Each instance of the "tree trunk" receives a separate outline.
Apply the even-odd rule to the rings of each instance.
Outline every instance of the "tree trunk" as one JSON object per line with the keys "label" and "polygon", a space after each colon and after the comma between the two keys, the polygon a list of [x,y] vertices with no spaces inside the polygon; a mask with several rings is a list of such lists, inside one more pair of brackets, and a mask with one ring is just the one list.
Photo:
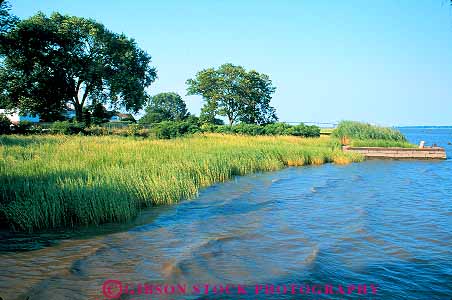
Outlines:
{"label": "tree trunk", "polygon": [[79,81],[75,90],[75,93],[73,97],[73,102],[76,115],[76,118],[77,122],[82,122],[84,121],[83,112],[83,107],[89,93],[90,89],[90,85],[86,85],[85,88],[81,101],[79,99],[79,90],[82,84],[82,81]]}
{"label": "tree trunk", "polygon": [[229,123],[229,126],[232,126],[234,122],[234,118],[233,114],[227,114],[228,119]]}
{"label": "tree trunk", "polygon": [[76,102],[74,104],[75,114],[76,112],[76,118],[77,122],[83,122],[83,109],[82,105]]}

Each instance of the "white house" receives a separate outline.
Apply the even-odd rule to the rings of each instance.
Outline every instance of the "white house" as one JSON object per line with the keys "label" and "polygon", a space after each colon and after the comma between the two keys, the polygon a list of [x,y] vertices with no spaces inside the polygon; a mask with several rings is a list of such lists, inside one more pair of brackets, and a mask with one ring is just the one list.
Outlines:
{"label": "white house", "polygon": [[37,123],[41,120],[40,119],[39,115],[34,116],[27,114],[28,115],[23,115],[19,114],[18,110],[14,111],[2,109],[0,109],[0,114],[4,114],[12,123],[16,124],[22,121],[28,121],[33,123]]}

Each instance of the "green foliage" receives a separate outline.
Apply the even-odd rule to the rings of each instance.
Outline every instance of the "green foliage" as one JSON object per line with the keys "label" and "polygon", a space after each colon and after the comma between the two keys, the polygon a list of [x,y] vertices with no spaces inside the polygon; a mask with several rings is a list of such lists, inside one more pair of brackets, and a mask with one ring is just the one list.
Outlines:
{"label": "green foliage", "polygon": [[240,123],[232,126],[225,125],[221,125],[221,126],[209,124],[205,124],[201,126],[203,132],[210,132],[226,134],[256,135],[288,135],[304,137],[320,137],[320,128],[316,126],[310,126],[301,124],[294,126],[284,123],[273,123],[265,125],[249,124],[244,123]]}
{"label": "green foliage", "polygon": [[95,125],[84,129],[84,134],[88,135],[99,136],[114,135],[128,137],[150,137],[150,130],[145,128],[138,124],[128,123],[124,126],[119,128],[110,128],[103,126]]}
{"label": "green foliage", "polygon": [[19,19],[15,16],[11,15],[9,12],[11,8],[9,1],[5,1],[1,0],[0,3],[0,46],[4,41],[1,35],[7,32],[12,28],[14,27],[18,20]]}
{"label": "green foliage", "polygon": [[197,73],[195,78],[187,80],[187,90],[189,95],[200,95],[205,99],[205,104],[201,112],[201,118],[204,123],[212,123],[216,115],[224,116],[228,118],[230,126],[239,121],[246,123],[261,124],[271,123],[277,120],[274,108],[270,106],[271,95],[275,92],[275,88],[267,75],[259,73],[253,70],[248,72],[242,67],[229,64],[223,64],[217,69],[211,68],[203,70]]}
{"label": "green foliage", "polygon": [[107,110],[102,103],[97,102],[92,104],[89,106],[90,114],[92,124],[98,125],[110,121],[108,120],[112,117],[112,113],[108,112]]}
{"label": "green foliage", "polygon": [[140,208],[160,204],[168,204],[195,197],[200,188],[228,180],[237,175],[243,175],[255,172],[278,170],[286,166],[297,166],[330,162],[345,163],[362,159],[362,157],[343,152],[327,138],[313,139],[302,139],[294,137],[257,137],[230,135],[215,135],[209,134],[181,139],[167,140],[136,139],[108,136],[57,136],[0,136],[0,150],[3,154],[0,166],[0,225],[7,226],[14,230],[31,231],[52,228],[125,221],[132,219],[138,212]]}
{"label": "green foliage", "polygon": [[238,134],[255,136],[258,135],[263,135],[265,132],[264,127],[256,124],[252,124],[240,123],[231,127],[232,131],[233,132]]}
{"label": "green foliage", "polygon": [[268,135],[286,135],[289,128],[292,126],[286,123],[276,122],[278,123],[267,124],[265,127],[265,134]]}
{"label": "green foliage", "polygon": [[196,133],[201,131],[200,127],[196,124],[185,121],[176,122],[174,121],[164,121],[157,124],[152,128],[152,132],[156,138],[161,139],[168,139],[182,136],[186,134],[191,134]]}
{"label": "green foliage", "polygon": [[214,124],[208,123],[204,123],[200,126],[201,132],[209,132],[211,133],[216,132],[217,127],[219,127],[219,126]]}
{"label": "green foliage", "polygon": [[48,122],[63,121],[67,119],[62,110],[58,109],[54,110],[50,109],[40,113],[39,116],[40,122]]}
{"label": "green foliage", "polygon": [[222,125],[225,123],[220,119],[216,118],[218,107],[217,102],[213,101],[205,101],[204,105],[201,109],[200,116],[200,122],[203,124],[209,124]]}
{"label": "green foliage", "polygon": [[201,124],[200,118],[194,115],[188,114],[186,118],[183,120],[186,122],[190,124],[190,125],[197,126],[199,127]]}
{"label": "green foliage", "polygon": [[276,122],[278,119],[276,115],[276,110],[269,104],[276,89],[273,85],[268,75],[259,73],[251,69],[245,76],[244,84],[242,92],[244,96],[243,99],[243,104],[240,108],[239,119],[242,123],[255,124],[263,125]]}
{"label": "green foliage", "polygon": [[320,135],[320,129],[318,126],[312,125],[313,126],[306,125],[302,123],[303,124],[296,125],[286,129],[284,134],[296,136],[311,137],[319,137]]}
{"label": "green foliage", "polygon": [[338,125],[336,129],[332,132],[332,136],[340,138],[346,137],[352,139],[361,139],[363,140],[370,139],[389,140],[406,142],[406,139],[404,135],[400,133],[400,131],[390,128],[371,125],[367,123],[358,122],[354,121],[341,121]]}
{"label": "green foliage", "polygon": [[[112,135],[144,137],[153,137],[159,139],[168,139],[201,132],[206,132],[226,134],[232,134],[256,136],[259,135],[290,135],[304,137],[320,137],[320,129],[316,126],[307,126],[303,124],[293,126],[283,123],[278,123],[263,125],[241,123],[232,126],[226,125],[216,125],[207,123],[200,125],[200,119],[190,114],[184,121],[165,121],[151,125],[135,124],[128,122],[113,122],[116,124],[123,124],[122,126],[110,128],[100,126],[96,125],[88,127],[85,123],[67,121],[55,122],[50,126],[50,133],[70,135],[82,133],[88,135]],[[40,129],[26,121],[21,123],[22,125],[14,127],[14,132],[19,134],[40,133]]]}
{"label": "green foliage", "polygon": [[0,114],[0,134],[11,134],[9,133],[18,134],[34,134],[41,133],[41,128],[37,125],[29,121],[21,121],[16,124],[14,124],[5,116],[6,115]]}
{"label": "green foliage", "polygon": [[87,101],[106,103],[132,111],[140,110],[147,98],[145,90],[156,78],[156,70],[149,65],[151,57],[137,46],[135,41],[123,35],[110,32],[103,25],[93,20],[54,13],[49,18],[41,12],[34,16],[21,21],[4,35],[5,42],[0,49],[0,55],[5,56],[4,63],[0,69],[0,86],[1,104],[6,108],[17,108],[35,113],[46,114],[63,110],[68,103],[74,106],[78,120],[82,121],[82,110]]}
{"label": "green foliage", "polygon": [[139,119],[139,123],[144,124],[150,124],[159,123],[165,121],[164,115],[158,112],[147,111],[143,117]]}
{"label": "green foliage", "polygon": [[0,114],[0,134],[9,134],[11,131],[11,122],[4,114]]}
{"label": "green foliage", "polygon": [[84,107],[82,111],[82,120],[84,123],[85,127],[87,127],[91,126],[92,120],[92,118],[91,113],[88,108]]}
{"label": "green foliage", "polygon": [[98,125],[94,125],[84,129],[86,135],[103,136],[108,135],[110,134],[108,129],[104,127]]}
{"label": "green foliage", "polygon": [[143,127],[137,124],[132,124],[127,127],[127,132],[128,136],[141,136],[142,131]]}
{"label": "green foliage", "polygon": [[17,134],[23,134],[34,133],[35,130],[34,125],[32,122],[28,121],[20,121],[20,122],[14,125],[13,128],[13,132]]}
{"label": "green foliage", "polygon": [[147,107],[145,109],[145,115],[140,119],[140,123],[146,124],[159,123],[163,121],[181,121],[185,119],[188,115],[188,113],[185,102],[183,100],[177,93],[171,92],[166,93],[161,93],[151,97]]}
{"label": "green foliage", "polygon": [[70,135],[75,134],[84,133],[85,127],[84,123],[65,121],[58,121],[53,123],[50,129],[52,133]]}
{"label": "green foliage", "polygon": [[233,131],[233,126],[225,125],[217,126],[219,125],[212,127],[214,130],[213,132],[216,133],[227,134],[238,133]]}

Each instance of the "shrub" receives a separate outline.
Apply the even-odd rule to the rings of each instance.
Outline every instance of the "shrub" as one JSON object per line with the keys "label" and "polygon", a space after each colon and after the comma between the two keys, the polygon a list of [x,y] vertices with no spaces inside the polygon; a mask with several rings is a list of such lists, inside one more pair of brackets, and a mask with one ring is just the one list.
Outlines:
{"label": "shrub", "polygon": [[217,133],[224,134],[228,134],[233,133],[233,131],[232,126],[226,125],[220,125],[216,127],[215,132]]}
{"label": "shrub", "polygon": [[314,125],[304,125],[303,123],[304,129],[303,137],[320,137],[320,133],[321,131],[319,127]]}
{"label": "shrub", "polygon": [[9,134],[11,131],[11,122],[4,114],[0,114],[0,134]]}
{"label": "shrub", "polygon": [[320,128],[314,125],[310,126],[302,123],[301,124],[293,126],[285,130],[285,134],[289,135],[307,137],[319,137],[320,135]]}
{"label": "shrub", "polygon": [[286,123],[277,122],[279,123],[272,123],[265,125],[264,130],[265,134],[268,135],[284,135],[286,134],[285,131],[292,126]]}
{"label": "shrub", "polygon": [[176,127],[173,121],[165,121],[156,125],[153,129],[156,138],[163,139],[168,139],[180,136],[180,131],[182,131],[182,128]]}
{"label": "shrub", "polygon": [[51,132],[53,133],[69,135],[73,134],[84,133],[84,125],[83,123],[64,121],[57,121],[52,124],[51,128]]}
{"label": "shrub", "polygon": [[397,130],[391,128],[375,126],[367,123],[363,123],[354,121],[341,121],[338,125],[336,129],[332,132],[332,136],[340,138],[347,137],[353,139],[374,139],[385,140],[402,141],[406,141],[406,137]]}
{"label": "shrub", "polygon": [[100,126],[92,126],[88,128],[85,128],[85,133],[88,135],[100,136],[107,135],[109,134],[109,130],[107,128]]}
{"label": "shrub", "polygon": [[257,136],[258,135],[290,135],[306,137],[320,137],[320,128],[317,126],[309,126],[302,124],[294,126],[284,123],[276,123],[268,124],[264,126],[262,125],[241,123],[233,126],[225,125],[202,124],[201,128],[203,132],[209,132],[225,134],[236,134]]}
{"label": "shrub", "polygon": [[183,122],[187,123],[188,125],[188,129],[187,133],[191,134],[195,133],[202,132],[202,130],[200,126],[200,122],[199,118],[193,115],[189,115]]}
{"label": "shrub", "polygon": [[202,131],[198,124],[196,122],[182,121],[165,121],[155,125],[152,129],[152,131],[156,138],[163,139],[168,139],[182,136],[186,134],[192,134],[197,133]]}
{"label": "shrub", "polygon": [[200,126],[201,133],[202,132],[208,132],[212,133],[216,132],[216,131],[219,126],[214,124],[209,123],[205,123]]}
{"label": "shrub", "polygon": [[128,126],[126,130],[127,130],[127,135],[130,136],[139,136],[139,133],[142,128],[143,130],[143,127],[137,124],[132,124]]}
{"label": "shrub", "polygon": [[111,130],[111,134],[114,135],[123,136],[125,137],[129,135],[129,131],[128,131],[127,127],[122,127],[120,128],[112,128]]}
{"label": "shrub", "polygon": [[[142,125],[136,124],[132,124],[130,125],[125,127],[119,128],[115,128],[111,130],[111,134],[113,135],[117,135],[127,137],[127,136],[140,137],[148,137],[150,133],[150,130],[143,128]],[[108,133],[108,131],[106,128],[105,131],[106,129]]]}
{"label": "shrub", "polygon": [[232,127],[232,131],[235,133],[245,135],[250,135],[254,136],[259,135],[263,135],[264,133],[264,127],[259,125],[253,124],[240,123],[240,124],[233,126]]}
{"label": "shrub", "polygon": [[136,123],[131,121],[125,121],[121,120],[119,121],[115,121],[107,122],[103,122],[106,123],[113,124],[121,126],[123,125],[125,126],[130,125]]}
{"label": "shrub", "polygon": [[14,133],[21,134],[33,133],[35,130],[34,126],[33,128],[33,123],[29,121],[20,121],[19,123],[13,126],[13,129]]}

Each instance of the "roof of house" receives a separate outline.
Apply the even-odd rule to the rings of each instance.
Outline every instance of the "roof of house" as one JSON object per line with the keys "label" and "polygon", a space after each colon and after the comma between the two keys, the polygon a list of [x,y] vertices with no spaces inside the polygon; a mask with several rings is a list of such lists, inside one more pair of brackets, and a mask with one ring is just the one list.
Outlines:
{"label": "roof of house", "polygon": [[121,119],[126,118],[133,118],[133,115],[132,114],[128,114],[120,113],[119,112],[115,114],[117,116],[121,118]]}

